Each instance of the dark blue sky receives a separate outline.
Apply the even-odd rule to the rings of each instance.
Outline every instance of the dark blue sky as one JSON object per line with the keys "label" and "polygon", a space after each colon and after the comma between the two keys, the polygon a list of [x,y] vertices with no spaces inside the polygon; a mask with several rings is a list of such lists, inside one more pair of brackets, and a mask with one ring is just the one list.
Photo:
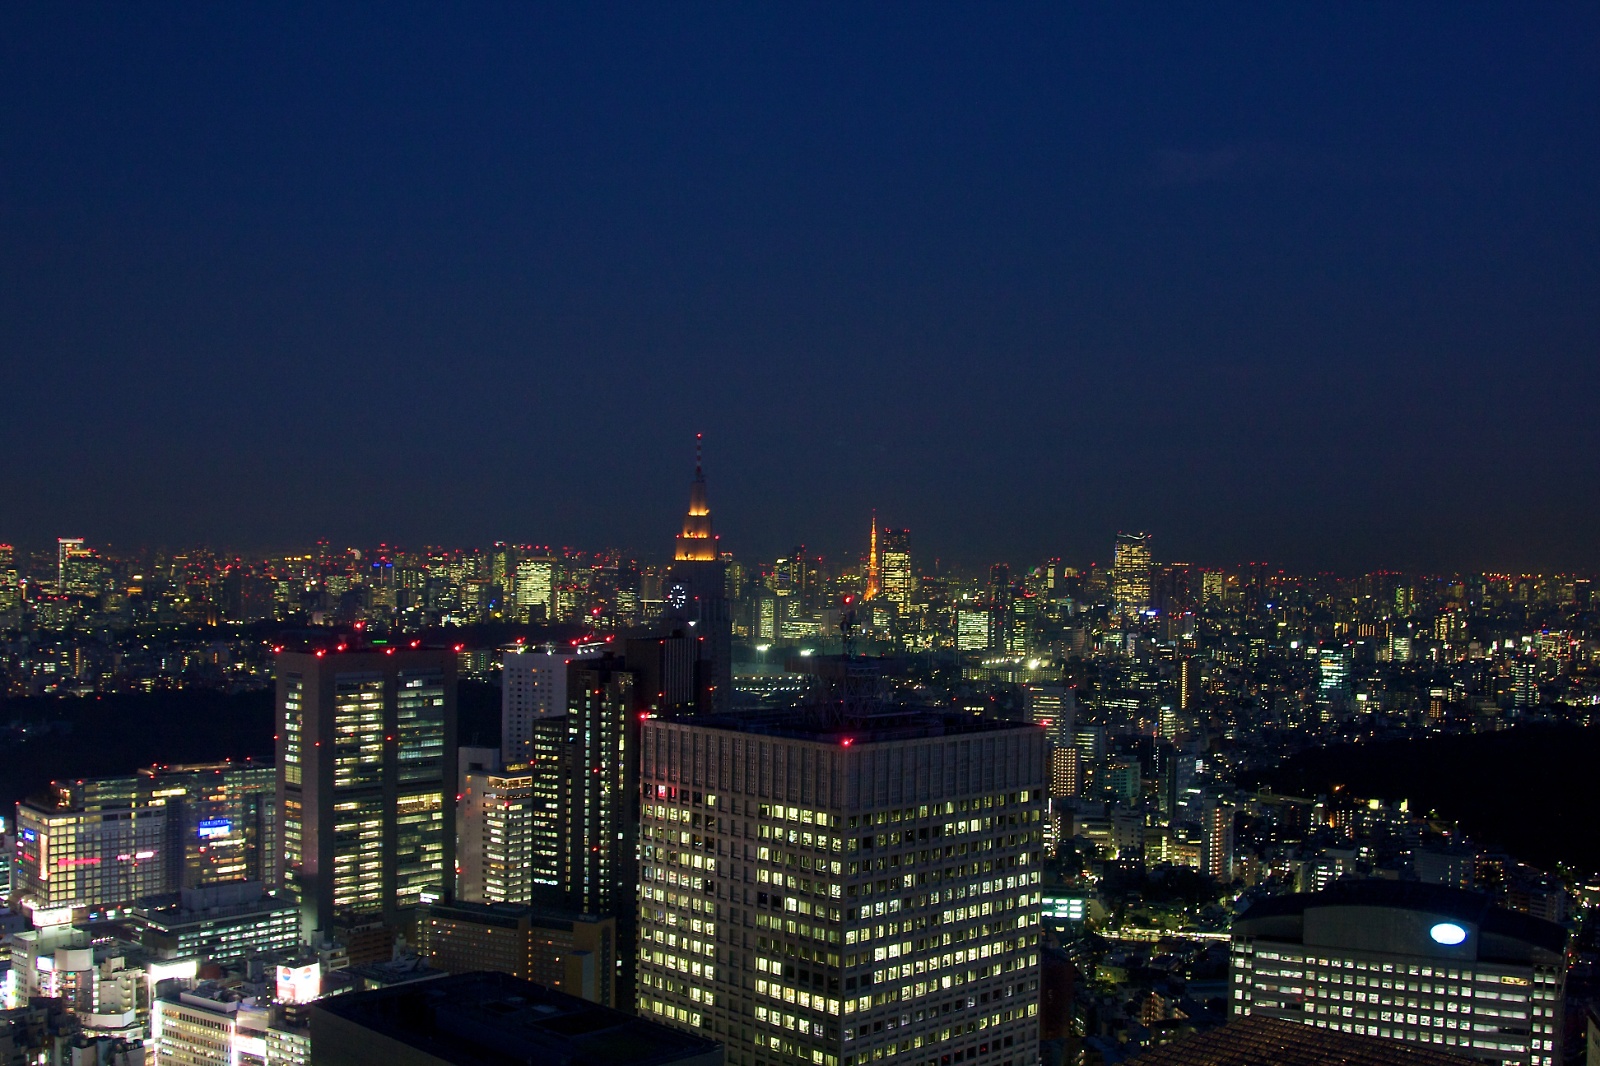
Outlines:
{"label": "dark blue sky", "polygon": [[466,6],[7,5],[0,12],[0,541],[82,534],[96,541],[272,546],[310,541],[482,542],[502,538],[664,550],[685,499],[693,430],[704,429],[715,515],[726,546],[747,558],[807,544],[860,550],[869,511],[912,530],[916,553],[965,559],[1105,558],[1117,528],[1152,528],[1159,557],[1317,567],[1600,567],[1600,5],[1451,4],[1039,5]]}

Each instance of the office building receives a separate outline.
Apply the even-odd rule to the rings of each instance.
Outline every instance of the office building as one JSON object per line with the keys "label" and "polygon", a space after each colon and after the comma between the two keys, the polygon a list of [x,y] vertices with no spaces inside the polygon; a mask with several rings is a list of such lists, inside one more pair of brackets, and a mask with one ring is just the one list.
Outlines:
{"label": "office building", "polygon": [[930,711],[867,718],[651,720],[643,724],[640,778],[642,797],[638,1007],[640,1014],[724,1040],[729,1062],[743,1066],[808,1063],[849,1066],[886,1059],[925,1066],[955,1055],[963,1062],[1016,1066],[1037,1061],[1038,939],[1046,738],[1033,726]]}
{"label": "office building", "polygon": [[956,639],[957,649],[961,651],[982,651],[989,647],[991,625],[989,608],[976,606],[961,606],[956,613]]}
{"label": "office building", "polygon": [[375,1061],[400,1066],[480,1066],[488,1062],[567,1063],[580,1066],[722,1066],[722,1051],[714,1041],[682,1032],[505,974],[484,972],[457,975],[393,988],[323,998],[310,1011],[311,1046],[317,1066],[368,1066]]}
{"label": "office building", "polygon": [[0,544],[0,625],[8,625],[15,624],[16,616],[22,605],[21,591],[15,563],[15,548],[9,544]]}
{"label": "office building", "polygon": [[276,768],[270,764],[220,763],[147,767],[138,772],[138,792],[150,802],[163,802],[169,810],[169,828],[173,834],[168,853],[182,868],[174,876],[174,890],[253,881],[275,888],[277,875],[278,823],[276,812]]}
{"label": "office building", "polygon": [[1489,897],[1443,886],[1374,880],[1338,883],[1326,891],[1263,899],[1234,921],[1232,939],[1231,1005],[1234,1015],[1263,1015],[1337,1032],[1403,1041],[1489,1062],[1545,1066],[1561,1064],[1567,933],[1565,927],[1497,906]]}
{"label": "office building", "polygon": [[1071,746],[1075,741],[1076,717],[1076,689],[1066,686],[1038,683],[1029,683],[1022,686],[1024,712],[1028,720],[1044,729],[1048,741],[1053,747]]}
{"label": "office building", "polygon": [[376,918],[393,924],[411,909],[440,900],[453,888],[455,821],[456,657],[449,651],[410,647],[358,648],[343,642],[280,652],[277,657],[278,807],[283,819],[283,884],[299,898],[307,930],[332,930],[336,923]]}
{"label": "office building", "polygon": [[1114,549],[1113,570],[1113,597],[1118,608],[1126,617],[1139,615],[1151,606],[1151,588],[1152,558],[1150,545],[1151,534],[1142,533],[1118,533]]}
{"label": "office building", "polygon": [[638,825],[638,718],[634,706],[634,676],[620,659],[609,656],[572,663],[567,723],[570,766],[562,809],[566,817],[561,886],[571,907],[585,914],[617,914],[625,941],[632,932],[632,900],[637,878],[636,842]]}
{"label": "office building", "polygon": [[165,805],[140,797],[129,777],[127,789],[104,795],[91,787],[99,782],[74,782],[57,786],[51,797],[21,802],[16,807],[16,860],[13,872],[12,907],[32,914],[39,925],[39,912],[68,912],[76,919],[174,890],[173,863],[169,858],[169,813]]}
{"label": "office building", "polygon": [[64,595],[68,593],[70,584],[69,563],[86,552],[84,537],[74,538],[61,537],[57,539],[58,551],[56,593]]}
{"label": "office building", "polygon": [[559,650],[548,647],[544,651],[523,650],[505,653],[502,664],[502,734],[501,749],[506,764],[528,763],[534,758],[534,735],[537,724],[542,719],[565,716],[567,709],[567,664],[575,659],[589,657],[598,653],[588,647]]}
{"label": "office building", "polygon": [[72,907],[82,915],[193,887],[249,881],[271,881],[276,837],[274,767],[246,762],[145,768],[136,774],[55,782],[49,794],[19,804],[14,901],[29,908]]}
{"label": "office building", "polygon": [[522,559],[517,562],[515,573],[515,598],[519,619],[528,622],[547,622],[556,620],[554,612],[554,595],[558,577],[555,559],[547,554]]}
{"label": "office building", "polygon": [[[532,900],[537,885],[553,889],[557,881],[553,856],[559,853],[559,822],[552,812],[536,808],[534,771],[526,765],[516,765],[501,771],[470,771],[465,774],[458,804],[458,866],[456,898],[462,902],[526,904]],[[536,833],[544,837],[543,847],[535,847]],[[549,721],[565,726],[565,715]]]}
{"label": "office building", "polygon": [[910,612],[915,592],[909,542],[909,529],[884,529],[878,536],[878,577],[881,597],[894,605],[902,616]]}
{"label": "office building", "polygon": [[422,928],[422,948],[432,966],[451,974],[490,970],[522,978],[605,1006],[618,1007],[616,958],[618,951],[615,917],[581,914],[552,907],[459,903],[433,905]]}
{"label": "office building", "polygon": [[249,1062],[264,1063],[266,1058],[266,1035],[271,1023],[270,1010],[235,991],[210,983],[203,983],[192,990],[176,992],[161,996],[153,1003],[151,1040],[155,1066],[234,1066]]}
{"label": "office building", "polygon": [[238,961],[262,954],[294,951],[302,942],[298,902],[286,894],[264,892],[260,884],[248,882],[181,891],[179,900],[171,904],[145,903],[131,909],[123,923],[138,937],[146,950],[163,959],[196,958],[216,962]]}
{"label": "office building", "polygon": [[679,631],[693,638],[697,648],[697,706],[704,712],[725,711],[732,696],[732,612],[727,597],[725,567],[712,525],[701,453],[701,435],[696,436],[696,473],[691,486],[690,503],[675,544],[674,562],[666,579],[663,624],[668,633]]}

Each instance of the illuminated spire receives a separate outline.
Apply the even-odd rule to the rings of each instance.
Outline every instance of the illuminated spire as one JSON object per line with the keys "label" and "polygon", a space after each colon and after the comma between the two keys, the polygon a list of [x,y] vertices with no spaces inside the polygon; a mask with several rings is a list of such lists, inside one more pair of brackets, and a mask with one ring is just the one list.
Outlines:
{"label": "illuminated spire", "polygon": [[872,513],[872,520],[869,547],[868,571],[866,587],[863,598],[869,600],[876,598],[880,591],[879,556],[875,508]]}
{"label": "illuminated spire", "polygon": [[715,561],[718,557],[716,539],[713,533],[709,506],[707,502],[703,466],[703,434],[697,433],[695,476],[691,485],[690,504],[684,520],[682,531],[676,539],[675,561]]}

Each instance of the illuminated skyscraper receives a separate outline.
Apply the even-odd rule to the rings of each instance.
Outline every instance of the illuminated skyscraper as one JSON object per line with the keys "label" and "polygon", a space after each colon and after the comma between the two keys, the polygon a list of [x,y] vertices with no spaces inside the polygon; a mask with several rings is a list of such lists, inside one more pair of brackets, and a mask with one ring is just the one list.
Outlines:
{"label": "illuminated skyscraper", "polygon": [[1126,616],[1136,616],[1151,606],[1151,568],[1150,533],[1117,533],[1113,564],[1113,594],[1118,609]]}
{"label": "illuminated skyscraper", "polygon": [[909,612],[914,594],[913,577],[909,544],[909,530],[902,529],[898,530],[884,529],[878,539],[879,549],[879,583],[882,597],[895,605],[902,615]]}
{"label": "illuminated skyscraper", "polygon": [[503,771],[470,771],[465,774],[459,808],[457,897],[461,902],[526,904],[533,900],[535,881],[534,829],[535,825],[534,774],[527,765],[514,765]]}
{"label": "illuminated skyscraper", "polygon": [[0,544],[0,617],[20,608],[20,592],[18,576],[15,564],[15,551],[11,544]]}
{"label": "illuminated skyscraper", "polygon": [[553,599],[556,580],[555,558],[546,554],[518,560],[516,564],[515,575],[515,595],[518,613],[523,620],[532,622],[553,620]]}
{"label": "illuminated skyscraper", "polygon": [[747,718],[645,721],[642,731],[638,1014],[724,1040],[728,1066],[851,1066],[888,1060],[908,1066],[941,1066],[944,1058],[978,1066],[1017,1066],[1037,1060],[1045,737],[1030,725],[922,712],[845,726],[814,721],[755,722]]}
{"label": "illuminated skyscraper", "polygon": [[561,814],[564,818],[561,884],[570,907],[583,914],[612,915],[617,919],[618,943],[627,946],[614,957],[602,959],[601,964],[616,975],[621,988],[631,988],[635,961],[631,950],[636,928],[637,845],[639,817],[638,766],[640,713],[635,706],[635,676],[618,657],[610,656],[572,662],[568,685],[567,748]]}
{"label": "illuminated skyscraper", "polygon": [[699,708],[708,712],[725,710],[732,695],[732,611],[727,597],[725,569],[714,533],[706,491],[701,450],[702,435],[696,434],[696,474],[691,485],[690,504],[676,541],[674,562],[665,585],[666,610],[662,622],[669,628],[682,628],[699,646],[697,687]]}
{"label": "illuminated skyscraper", "polygon": [[455,821],[456,657],[452,651],[407,648],[356,648],[333,644],[277,654],[278,809],[283,820],[283,884],[299,898],[307,930],[332,930],[337,922],[374,918],[395,921],[408,909],[439,900],[453,890]]}
{"label": "illuminated skyscraper", "polygon": [[58,577],[56,591],[60,594],[66,594],[68,587],[68,561],[83,550],[84,538],[66,538],[58,538]]}

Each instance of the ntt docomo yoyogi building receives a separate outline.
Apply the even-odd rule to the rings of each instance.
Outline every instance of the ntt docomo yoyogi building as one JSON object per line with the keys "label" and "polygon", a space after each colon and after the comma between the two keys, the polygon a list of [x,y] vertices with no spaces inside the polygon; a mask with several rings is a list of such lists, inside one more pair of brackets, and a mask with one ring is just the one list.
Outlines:
{"label": "ntt docomo yoyogi building", "polygon": [[1338,884],[1326,891],[1272,898],[1255,903],[1233,923],[1231,964],[1231,1006],[1235,1015],[1259,1014],[1343,1032],[1420,1043],[1490,1062],[1556,1066],[1562,1061],[1561,1037],[1567,931],[1562,926],[1495,905],[1488,896],[1435,885],[1374,880]]}

